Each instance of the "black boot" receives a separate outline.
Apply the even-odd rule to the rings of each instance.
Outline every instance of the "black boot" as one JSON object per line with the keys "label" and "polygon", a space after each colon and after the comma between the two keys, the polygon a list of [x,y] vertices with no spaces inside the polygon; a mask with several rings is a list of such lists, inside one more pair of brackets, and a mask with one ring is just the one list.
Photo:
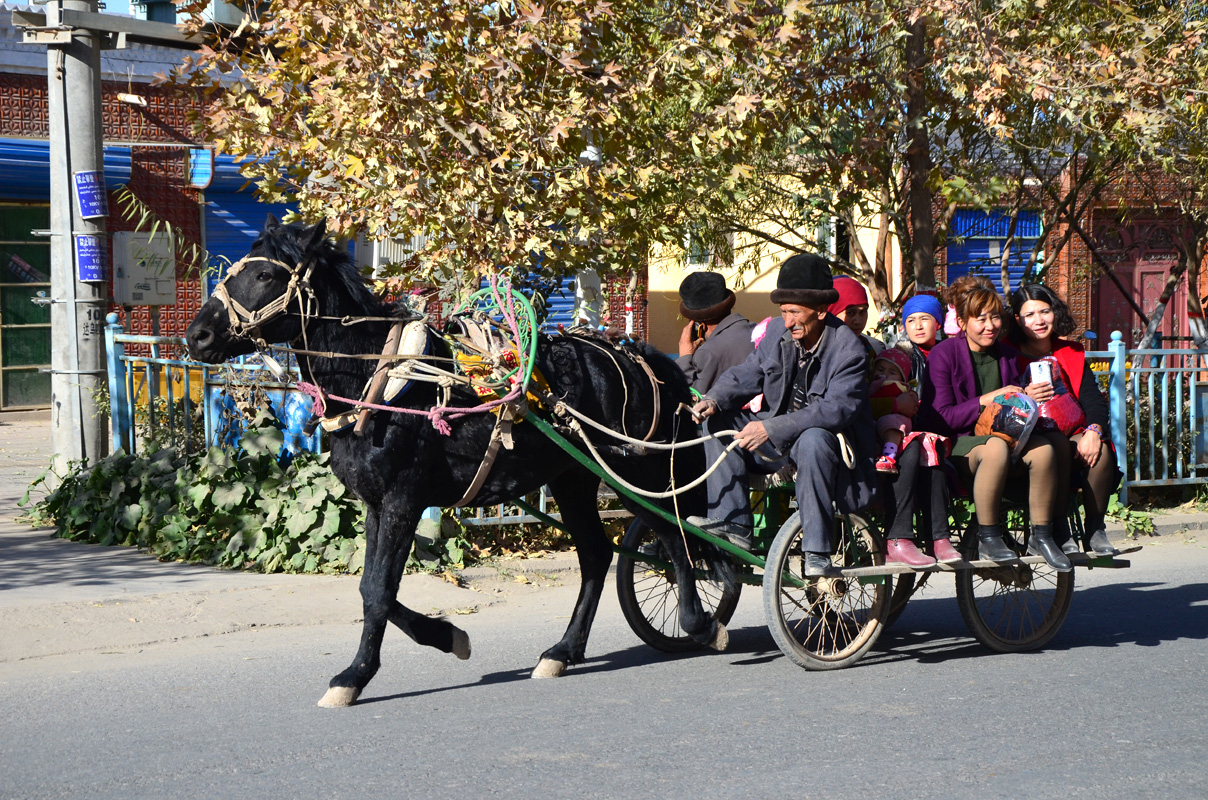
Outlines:
{"label": "black boot", "polygon": [[1059,572],[1068,572],[1073,568],[1069,559],[1053,541],[1053,525],[1032,525],[1031,532],[1028,542],[1028,552],[1033,555],[1041,555],[1049,565]]}
{"label": "black boot", "polygon": [[1054,526],[1053,535],[1053,539],[1063,553],[1068,555],[1082,552],[1079,544],[1072,535],[1068,517],[1060,517]]}
{"label": "black boot", "polygon": [[1017,558],[1017,554],[1008,547],[1003,539],[1001,525],[979,525],[978,532],[978,552],[979,560],[1004,561],[1009,561]]}
{"label": "black boot", "polygon": [[1116,556],[1120,551],[1112,545],[1104,529],[1101,527],[1086,538],[1086,550],[1088,554],[1098,557],[1109,556]]}

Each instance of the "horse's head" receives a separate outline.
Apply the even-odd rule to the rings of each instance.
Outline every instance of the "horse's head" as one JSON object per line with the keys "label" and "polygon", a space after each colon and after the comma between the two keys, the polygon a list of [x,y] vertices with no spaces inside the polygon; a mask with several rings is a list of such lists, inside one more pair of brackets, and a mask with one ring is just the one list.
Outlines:
{"label": "horse's head", "polygon": [[233,265],[187,329],[186,339],[191,357],[210,364],[253,352],[262,343],[292,342],[301,335],[305,316],[317,312],[316,299],[310,285],[311,273],[331,248],[323,221],[309,228],[299,224],[283,225],[271,214],[248,255]]}

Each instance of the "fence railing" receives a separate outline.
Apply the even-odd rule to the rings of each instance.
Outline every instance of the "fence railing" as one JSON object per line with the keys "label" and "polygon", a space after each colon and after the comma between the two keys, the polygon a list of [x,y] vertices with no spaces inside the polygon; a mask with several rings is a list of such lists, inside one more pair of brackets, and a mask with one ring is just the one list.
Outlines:
{"label": "fence railing", "polygon": [[[141,443],[136,440],[136,422],[144,427],[148,441],[189,441],[202,448],[211,444],[233,444],[241,431],[228,387],[254,376],[257,388],[262,389],[285,427],[286,445],[294,451],[321,449],[320,433],[307,437],[302,430],[310,414],[310,401],[287,384],[265,379],[264,367],[250,358],[218,368],[188,359],[183,338],[124,334],[116,314],[110,314],[106,334],[113,447],[133,453]],[[1125,474],[1120,493],[1120,501],[1127,504],[1129,489],[1208,483],[1208,432],[1203,423],[1208,417],[1208,350],[1182,349],[1127,350],[1119,332],[1114,332],[1106,350],[1085,353],[1105,386],[1111,415],[1111,436]],[[477,525],[535,523],[538,519],[528,514],[507,514],[501,506],[473,510],[463,523]],[[544,489],[536,502],[544,513],[547,499]],[[629,512],[611,511],[608,516],[623,516]]]}
{"label": "fence railing", "polygon": [[1113,332],[1107,351],[1087,351],[1088,360],[1104,359],[1107,363],[1108,396],[1113,440],[1117,453],[1124,455],[1121,466],[1124,476],[1120,492],[1120,502],[1127,504],[1129,491],[1134,488],[1179,486],[1208,483],[1208,433],[1202,423],[1208,415],[1208,350],[1190,349],[1126,349],[1121,332]]}

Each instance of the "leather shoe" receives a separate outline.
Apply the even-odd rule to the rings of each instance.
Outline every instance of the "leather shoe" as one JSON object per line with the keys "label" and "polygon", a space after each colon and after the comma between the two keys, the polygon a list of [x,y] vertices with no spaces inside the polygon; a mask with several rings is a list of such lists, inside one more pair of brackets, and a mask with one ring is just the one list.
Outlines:
{"label": "leather shoe", "polygon": [[978,559],[998,562],[1016,560],[1017,554],[1007,546],[1003,538],[999,527],[981,526],[978,531]]}
{"label": "leather shoe", "polygon": [[935,539],[932,544],[932,551],[937,562],[942,563],[955,563],[963,560],[961,554],[953,547],[950,538]]}
{"label": "leather shoe", "polygon": [[903,564],[914,567],[927,567],[932,566],[936,563],[935,559],[922,553],[911,539],[900,538],[888,540],[886,552],[886,563],[892,563]]}
{"label": "leather shoe", "polygon": [[752,530],[742,525],[724,520],[693,515],[686,518],[686,522],[700,528],[706,532],[725,540],[747,552],[751,552],[753,545],[753,535]]}
{"label": "leather shoe", "polygon": [[841,571],[831,563],[829,555],[816,553],[806,553],[804,558],[803,573],[804,577],[809,578],[836,577],[841,576]]}
{"label": "leather shoe", "polygon": [[1051,533],[1037,531],[1042,526],[1033,526],[1032,534],[1029,538],[1027,549],[1029,554],[1042,556],[1048,565],[1059,572],[1067,572],[1073,569],[1068,558],[1055,543],[1052,538]]}
{"label": "leather shoe", "polygon": [[1119,550],[1112,545],[1105,531],[1101,529],[1091,534],[1086,543],[1087,552],[1094,556],[1114,556],[1119,554]]}
{"label": "leather shoe", "polygon": [[1063,542],[1060,546],[1061,551],[1067,555],[1072,555],[1081,552],[1081,550],[1076,542],[1072,537]]}

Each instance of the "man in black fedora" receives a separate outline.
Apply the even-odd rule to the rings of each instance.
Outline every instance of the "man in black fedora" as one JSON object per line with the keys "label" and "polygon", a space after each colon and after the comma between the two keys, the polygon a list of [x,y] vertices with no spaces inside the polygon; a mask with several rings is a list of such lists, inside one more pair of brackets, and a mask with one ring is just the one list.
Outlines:
{"label": "man in black fedora", "polygon": [[[796,488],[807,577],[823,577],[837,572],[830,562],[834,511],[853,512],[872,502],[876,484],[873,455],[876,451],[875,427],[868,401],[865,349],[857,336],[841,321],[828,314],[828,306],[838,298],[826,260],[808,253],[789,257],[780,267],[771,301],[780,306],[780,319],[773,318],[761,343],[744,362],[723,373],[693,409],[711,431],[738,429],[739,447],[726,452],[727,441],[710,440],[705,443],[710,465],[721,458],[720,466],[708,477],[709,517],[688,520],[749,550],[753,520],[749,500],[748,472],[773,473],[790,462],[797,467]],[[764,398],[760,412],[744,411],[743,406],[762,392]]]}
{"label": "man in black fedora", "polygon": [[686,275],[679,288],[681,315],[689,320],[682,332],[679,343],[679,358],[677,362],[686,375],[691,386],[699,392],[707,392],[717,378],[731,367],[744,361],[752,351],[752,323],[740,314],[732,311],[735,301],[735,293],[727,288],[723,276],[715,272],[699,271]]}

